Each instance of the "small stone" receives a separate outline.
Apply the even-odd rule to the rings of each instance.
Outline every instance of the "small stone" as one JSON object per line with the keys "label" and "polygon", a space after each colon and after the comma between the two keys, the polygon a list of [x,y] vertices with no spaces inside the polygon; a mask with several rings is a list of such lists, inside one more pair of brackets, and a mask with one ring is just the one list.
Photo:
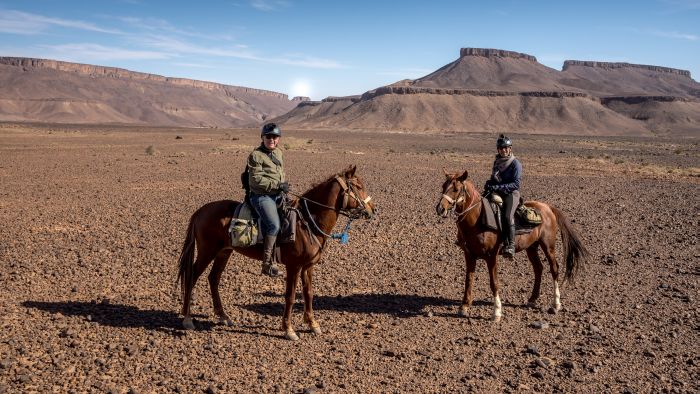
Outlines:
{"label": "small stone", "polygon": [[530,325],[531,328],[540,329],[545,329],[549,327],[549,325],[547,322],[541,321],[537,321],[530,323]]}
{"label": "small stone", "polygon": [[432,318],[434,315],[432,311],[430,311],[426,313],[426,317]]}
{"label": "small stone", "polygon": [[562,365],[563,367],[570,370],[574,370],[576,367],[575,361],[567,360],[562,363]]}
{"label": "small stone", "polygon": [[210,394],[217,394],[218,392],[218,390],[214,385],[210,384],[205,391],[205,393]]}
{"label": "small stone", "polygon": [[536,356],[540,356],[540,354],[538,349],[536,346],[531,344],[532,345],[528,345],[526,349],[526,353],[535,355]]}

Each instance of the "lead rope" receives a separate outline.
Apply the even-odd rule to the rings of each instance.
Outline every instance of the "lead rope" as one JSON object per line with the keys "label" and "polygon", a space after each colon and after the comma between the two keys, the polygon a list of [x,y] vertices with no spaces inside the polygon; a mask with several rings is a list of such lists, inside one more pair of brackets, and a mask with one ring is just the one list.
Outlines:
{"label": "lead rope", "polygon": [[310,212],[308,208],[307,201],[306,199],[302,199],[302,202],[310,222],[311,222],[316,231],[330,238],[335,239],[339,241],[341,245],[346,245],[349,241],[349,234],[350,226],[353,220],[352,218],[348,217],[348,221],[341,233],[333,233],[329,234],[320,229]]}

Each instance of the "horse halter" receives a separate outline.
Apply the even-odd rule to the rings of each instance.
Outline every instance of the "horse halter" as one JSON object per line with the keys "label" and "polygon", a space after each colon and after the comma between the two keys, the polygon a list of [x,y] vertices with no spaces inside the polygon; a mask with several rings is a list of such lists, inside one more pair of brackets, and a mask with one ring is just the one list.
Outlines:
{"label": "horse halter", "polygon": [[[367,205],[371,199],[370,195],[364,199],[360,199],[355,190],[352,183],[352,179],[339,177],[337,174],[334,179],[339,183],[343,191],[343,203],[339,211],[342,214],[354,219],[358,218],[363,214],[370,215]],[[354,208],[348,208],[348,203],[351,198],[356,202],[358,206]]]}
{"label": "horse halter", "polygon": [[[456,199],[451,197],[445,193],[442,194],[442,199],[445,199],[450,204],[447,211],[454,216],[458,217],[468,212],[478,204],[479,200],[461,212],[457,212],[457,206],[460,202],[471,199],[471,196],[468,194],[467,189],[465,182],[461,182],[464,187],[457,193]],[[445,192],[449,191],[449,189],[454,187],[454,182],[453,182]]]}

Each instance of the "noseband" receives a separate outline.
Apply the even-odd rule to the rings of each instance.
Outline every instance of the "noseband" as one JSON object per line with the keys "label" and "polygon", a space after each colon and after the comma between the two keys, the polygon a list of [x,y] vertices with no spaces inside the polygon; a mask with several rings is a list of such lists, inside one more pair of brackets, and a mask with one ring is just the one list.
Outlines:
{"label": "noseband", "polygon": [[[467,187],[465,183],[466,182],[462,182],[463,188],[459,191],[456,199],[453,198],[443,193],[442,198],[448,201],[449,205],[448,212],[454,216],[459,217],[465,214],[472,209],[477,206],[480,201],[478,200],[464,210],[460,212],[457,211],[457,206],[460,202],[471,199],[471,195],[467,191]],[[450,184],[450,188],[454,187]]]}

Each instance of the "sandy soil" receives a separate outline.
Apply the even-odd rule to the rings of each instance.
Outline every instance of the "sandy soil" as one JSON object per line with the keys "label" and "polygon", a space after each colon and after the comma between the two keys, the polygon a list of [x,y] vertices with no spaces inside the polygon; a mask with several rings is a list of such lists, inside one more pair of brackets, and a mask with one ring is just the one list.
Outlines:
{"label": "sandy soil", "polygon": [[196,331],[182,331],[175,281],[177,259],[190,214],[207,201],[242,197],[238,179],[248,152],[260,141],[255,130],[173,129],[0,125],[0,392],[183,392],[574,392],[700,392],[698,299],[700,204],[700,160],[697,140],[637,139],[514,135],[515,151],[525,165],[524,196],[554,204],[570,216],[592,256],[580,281],[562,287],[562,312],[547,314],[553,285],[545,279],[538,308],[524,306],[533,282],[532,269],[524,254],[499,265],[505,316],[499,324],[490,321],[492,307],[485,263],[477,265],[475,303],[466,319],[457,316],[466,271],[461,251],[453,244],[456,228],[452,220],[440,220],[434,212],[443,178],[441,167],[456,171],[468,169],[479,187],[487,178],[492,159],[494,135],[422,135],[320,131],[286,132],[284,140],[292,189],[299,192],[354,163],[381,212],[372,220],[353,222],[349,245],[331,244],[315,275],[315,314],[325,333],[316,337],[301,324],[301,303],[293,316],[301,341],[286,341],[279,329],[283,307],[283,280],[259,276],[260,263],[234,255],[222,279],[223,304],[235,323],[233,328],[214,324],[206,274],[195,289]]}

